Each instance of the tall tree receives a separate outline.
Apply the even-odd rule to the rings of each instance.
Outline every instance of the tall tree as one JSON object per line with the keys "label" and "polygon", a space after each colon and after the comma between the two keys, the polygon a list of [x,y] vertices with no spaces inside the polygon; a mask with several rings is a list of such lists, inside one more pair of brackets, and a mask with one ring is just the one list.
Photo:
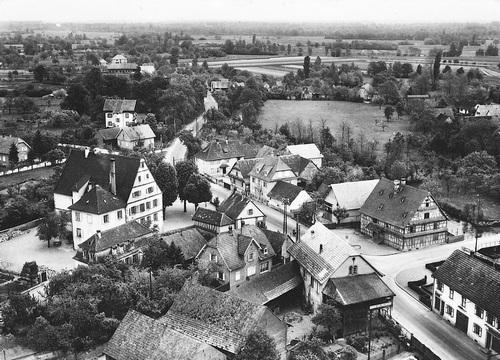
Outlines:
{"label": "tall tree", "polygon": [[257,329],[257,330],[250,332],[247,336],[244,344],[236,355],[234,360],[279,360],[280,358],[279,352],[277,350],[275,341],[265,331],[261,329]]}
{"label": "tall tree", "polygon": [[435,89],[437,85],[437,81],[439,80],[440,68],[441,61],[442,55],[442,51],[438,51],[438,52],[435,57],[433,67],[433,88]]}
{"label": "tall tree", "polygon": [[212,198],[212,194],[210,184],[206,178],[199,174],[196,173],[191,175],[184,189],[184,195],[186,200],[194,204],[196,209],[199,203],[204,202],[209,202]]}
{"label": "tall tree", "polygon": [[15,142],[12,142],[9,149],[9,163],[13,165],[16,165],[19,161],[19,156],[17,147]]}
{"label": "tall tree", "polygon": [[309,78],[310,70],[310,56],[305,56],[304,59],[303,67],[304,75],[305,78]]}
{"label": "tall tree", "polygon": [[80,115],[89,113],[89,93],[87,89],[79,83],[70,85],[67,96],[61,104],[61,108],[66,109],[73,110],[77,111]]}
{"label": "tall tree", "polygon": [[336,331],[342,328],[342,317],[338,309],[333,305],[325,303],[320,305],[316,314],[312,319],[312,322],[316,325],[323,326],[328,329],[328,331],[333,339],[335,339]]}
{"label": "tall tree", "polygon": [[171,206],[177,198],[178,194],[178,183],[176,171],[172,165],[162,161],[156,168],[154,174],[152,171],[152,174],[162,193],[163,205],[163,218],[165,219],[165,206]]}
{"label": "tall tree", "polygon": [[394,113],[394,109],[393,107],[389,105],[390,106],[386,106],[384,110],[384,114],[388,122],[389,121],[390,121]]}
{"label": "tall tree", "polygon": [[184,200],[184,212],[186,212],[186,202],[187,200],[185,194],[185,188],[192,174],[198,173],[198,169],[194,163],[190,161],[183,161],[175,163],[175,169],[177,174],[178,186],[178,192],[180,200]]}
{"label": "tall tree", "polygon": [[55,214],[49,214],[43,218],[37,229],[37,236],[42,240],[47,241],[49,249],[51,244],[50,242],[53,238],[57,238],[61,233],[64,229],[66,224],[61,217]]}

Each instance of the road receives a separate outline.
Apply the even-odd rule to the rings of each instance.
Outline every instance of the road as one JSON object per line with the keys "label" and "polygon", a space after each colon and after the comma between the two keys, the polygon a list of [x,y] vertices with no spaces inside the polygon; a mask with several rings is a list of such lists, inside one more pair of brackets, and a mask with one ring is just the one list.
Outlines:
{"label": "road", "polygon": [[[160,150],[164,155],[164,160],[169,163],[173,164],[177,161],[181,161],[185,159],[187,154],[187,149],[182,143],[178,137],[176,137],[167,148]],[[197,132],[200,129],[204,122],[204,113],[190,123],[184,126],[183,130],[193,131],[193,133],[196,137]],[[210,92],[207,92],[207,96],[204,100],[205,112],[211,108],[218,108],[217,103]]]}

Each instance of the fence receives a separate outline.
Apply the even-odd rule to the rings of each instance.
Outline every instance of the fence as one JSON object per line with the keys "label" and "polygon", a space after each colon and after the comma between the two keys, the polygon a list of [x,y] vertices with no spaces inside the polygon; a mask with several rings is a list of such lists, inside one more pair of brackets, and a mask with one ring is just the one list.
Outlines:
{"label": "fence", "polygon": [[[51,162],[47,161],[40,163],[22,167],[11,170],[7,170],[2,172],[0,172],[0,177],[3,176],[29,171],[36,169],[45,167],[49,167],[53,165]],[[56,161],[56,164],[60,164],[64,163],[67,159],[63,159],[59,161]]]}
{"label": "fence", "polygon": [[11,239],[17,236],[22,234],[23,232],[27,230],[36,227],[39,223],[43,219],[40,218],[33,220],[23,224],[17,225],[17,226],[6,229],[0,231],[0,243]]}

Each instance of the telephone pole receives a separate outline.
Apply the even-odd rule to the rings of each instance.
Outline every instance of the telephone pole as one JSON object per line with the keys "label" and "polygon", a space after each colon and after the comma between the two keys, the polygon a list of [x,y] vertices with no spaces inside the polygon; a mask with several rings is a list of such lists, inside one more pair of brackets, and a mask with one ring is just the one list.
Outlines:
{"label": "telephone pole", "polygon": [[287,217],[288,219],[287,212],[287,206],[291,205],[290,204],[290,202],[288,198],[283,198],[282,202],[284,207],[283,216],[284,216],[283,223],[283,233],[286,234],[287,234]]}

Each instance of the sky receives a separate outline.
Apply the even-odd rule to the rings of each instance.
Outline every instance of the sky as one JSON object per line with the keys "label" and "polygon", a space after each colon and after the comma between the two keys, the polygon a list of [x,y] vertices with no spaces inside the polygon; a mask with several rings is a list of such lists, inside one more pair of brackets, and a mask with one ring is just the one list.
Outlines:
{"label": "sky", "polygon": [[500,21],[500,0],[418,0],[412,1],[402,0],[233,0],[0,0],[0,21],[88,22],[150,22],[205,21],[323,22],[361,22],[365,21],[391,23],[419,22],[481,22]]}

